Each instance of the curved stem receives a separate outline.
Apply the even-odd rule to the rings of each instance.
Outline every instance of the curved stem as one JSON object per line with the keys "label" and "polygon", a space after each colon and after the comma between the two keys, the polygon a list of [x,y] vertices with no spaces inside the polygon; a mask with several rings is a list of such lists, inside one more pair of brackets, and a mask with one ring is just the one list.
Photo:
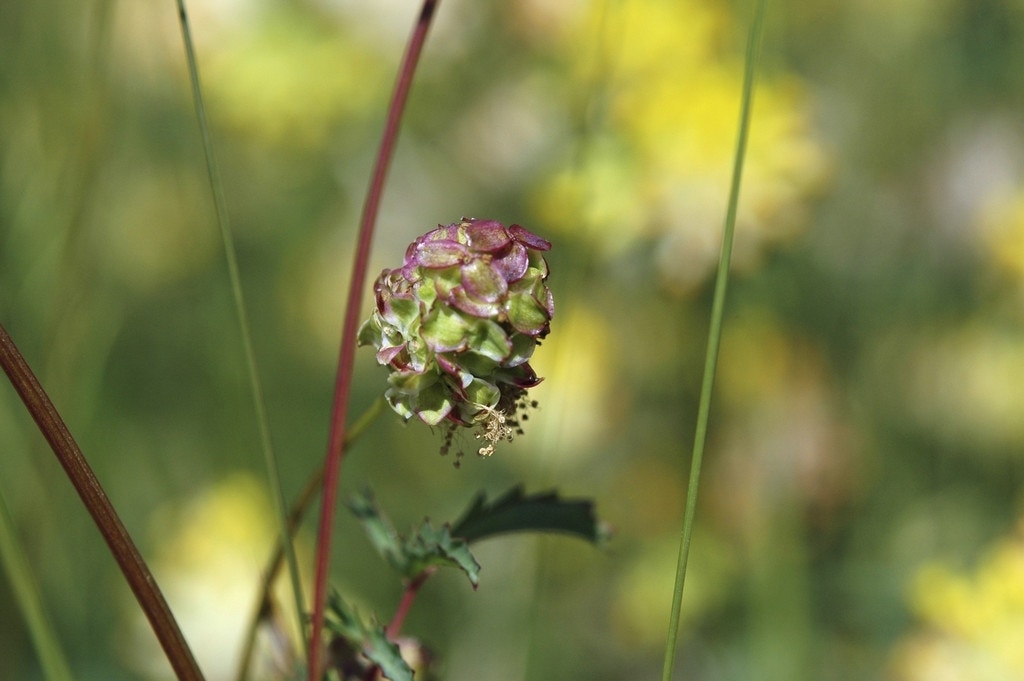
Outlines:
{"label": "curved stem", "polygon": [[68,476],[101,533],[155,633],[179,681],[202,681],[203,676],[156,582],[102,487],[60,415],[6,330],[0,324],[0,364]]}
{"label": "curved stem", "polygon": [[321,670],[321,642],[326,604],[331,538],[345,431],[345,427],[361,306],[372,238],[385,181],[393,154],[401,117],[422,48],[439,0],[425,0],[405,53],[389,109],[381,144],[364,206],[344,317],[329,441],[325,460],[323,494],[317,543],[312,624],[309,645],[308,680],[318,681]]}
{"label": "curved stem", "polygon": [[705,364],[695,432],[695,437],[683,524],[680,540],[675,582],[664,661],[662,681],[670,681],[674,664],[681,610],[681,603],[695,514],[701,468],[707,433],[711,401],[721,337],[722,323],[742,173],[750,124],[757,56],[766,4],[765,0],[758,0],[748,37],[738,136],[733,165],[733,170],[722,245],[716,278]]}

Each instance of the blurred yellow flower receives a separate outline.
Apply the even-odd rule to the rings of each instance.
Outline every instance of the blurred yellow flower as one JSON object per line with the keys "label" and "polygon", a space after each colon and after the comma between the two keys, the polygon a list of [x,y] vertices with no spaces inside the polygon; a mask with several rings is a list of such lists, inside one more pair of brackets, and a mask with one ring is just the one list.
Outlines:
{"label": "blurred yellow flower", "polygon": [[[578,160],[557,172],[537,193],[537,209],[548,223],[574,233],[586,228],[607,256],[648,237],[656,241],[659,274],[670,287],[684,291],[702,282],[716,263],[736,140],[743,67],[736,44],[741,34],[725,6],[709,0],[685,0],[681,2],[627,0],[613,5],[590,3],[562,46],[579,81],[589,83],[603,119],[596,120]],[[805,224],[806,201],[826,178],[825,154],[812,133],[808,98],[794,78],[777,76],[758,86],[738,222],[737,265],[752,265],[766,245],[792,237]],[[600,36],[598,49],[580,49]]]}
{"label": "blurred yellow flower", "polygon": [[552,453],[557,451],[559,461],[566,465],[569,461],[586,460],[594,456],[594,447],[613,425],[609,405],[616,403],[613,396],[615,376],[606,370],[594,370],[613,365],[612,331],[606,321],[584,307],[577,305],[559,309],[553,323],[558,331],[548,337],[531,361],[536,371],[544,380],[533,392],[539,403],[539,409],[532,413],[526,428],[531,446],[524,448],[531,453],[528,465],[535,467],[538,461],[550,460]]}
{"label": "blurred yellow flower", "polygon": [[[636,553],[616,584],[612,597],[611,611],[613,631],[620,642],[627,647],[639,647],[655,650],[664,645],[670,611],[678,549],[677,537],[669,536],[656,543],[648,543],[646,550]],[[736,585],[737,569],[736,557],[727,546],[713,534],[697,531],[693,542],[701,549],[692,553],[688,566],[682,616],[684,627],[692,626],[727,601]]]}
{"label": "blurred yellow flower", "polygon": [[990,259],[1002,274],[1009,276],[1021,291],[1024,292],[1024,189],[1014,195],[990,200],[987,205],[982,208],[979,220],[983,241],[983,245]]}
{"label": "blurred yellow flower", "polygon": [[211,103],[211,111],[241,132],[272,144],[312,147],[325,144],[331,134],[372,106],[387,90],[377,85],[388,82],[387,71],[373,50],[337,30],[328,22],[315,23],[283,9],[245,30],[225,34],[222,42],[210,46],[211,52],[204,66],[204,85]]}
{"label": "blurred yellow flower", "polygon": [[976,323],[922,343],[913,354],[906,401],[910,409],[923,424],[946,437],[964,442],[1013,447],[1024,442],[1024,336],[1010,329],[993,329],[985,323]]}
{"label": "blurred yellow flower", "polygon": [[[202,669],[210,680],[232,678],[239,662],[243,630],[255,605],[262,567],[274,544],[277,527],[268,495],[254,477],[246,473],[237,473],[222,481],[201,491],[185,505],[169,507],[158,512],[154,524],[154,533],[159,539],[153,571]],[[133,607],[133,633],[140,645],[125,648],[134,663],[151,679],[173,678],[141,614]],[[290,592],[279,578],[274,601],[282,607],[281,622],[286,627],[295,621]],[[276,678],[269,668],[254,674],[253,678]],[[290,629],[280,643],[287,645]]]}
{"label": "blurred yellow flower", "polygon": [[893,652],[892,666],[895,678],[901,681],[941,681],[947,679],[969,679],[977,681],[1014,679],[1024,676],[1024,593],[1024,536],[1018,534],[997,543],[982,559],[974,574],[958,574],[945,565],[935,563],[926,565],[920,569],[910,589],[911,607],[920,621],[919,626],[900,641]]}

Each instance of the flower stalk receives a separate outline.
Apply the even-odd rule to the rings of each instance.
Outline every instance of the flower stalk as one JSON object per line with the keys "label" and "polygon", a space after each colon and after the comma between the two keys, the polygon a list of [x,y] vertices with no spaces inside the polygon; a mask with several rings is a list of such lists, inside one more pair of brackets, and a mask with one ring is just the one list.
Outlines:
{"label": "flower stalk", "polygon": [[308,662],[308,681],[319,681],[322,665],[322,639],[327,598],[327,584],[332,530],[337,498],[338,480],[345,438],[346,425],[360,311],[374,229],[385,182],[411,83],[430,26],[440,0],[424,0],[401,65],[397,81],[389,108],[381,143],[363,210],[347,299],[341,339],[329,438],[324,467],[324,481],[315,561],[314,592]]}
{"label": "flower stalk", "polygon": [[721,340],[722,326],[742,174],[749,133],[758,53],[765,11],[766,0],[758,0],[748,36],[738,132],[722,243],[715,284],[704,370],[698,409],[686,502],[677,560],[677,564],[663,668],[662,681],[670,681],[674,665],[681,614],[681,604],[694,522],[701,470],[710,414],[710,407]]}

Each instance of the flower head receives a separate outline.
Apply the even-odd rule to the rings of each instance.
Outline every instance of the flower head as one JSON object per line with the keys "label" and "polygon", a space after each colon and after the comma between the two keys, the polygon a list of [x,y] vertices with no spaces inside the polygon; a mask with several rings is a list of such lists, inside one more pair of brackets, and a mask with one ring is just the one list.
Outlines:
{"label": "flower head", "polygon": [[548,333],[554,310],[552,293],[545,284],[549,269],[541,253],[550,249],[550,243],[516,224],[507,227],[493,220],[467,219],[431,230],[408,245],[402,267],[384,270],[375,282],[376,308],[359,330],[359,343],[375,347],[377,362],[390,368],[386,398],[392,409],[408,421],[414,415],[430,426],[447,423],[446,451],[457,426],[479,427],[477,437],[488,442],[477,451],[482,457],[492,453],[495,444],[519,431],[518,411],[526,406],[526,391],[541,381],[528,363],[536,346]]}

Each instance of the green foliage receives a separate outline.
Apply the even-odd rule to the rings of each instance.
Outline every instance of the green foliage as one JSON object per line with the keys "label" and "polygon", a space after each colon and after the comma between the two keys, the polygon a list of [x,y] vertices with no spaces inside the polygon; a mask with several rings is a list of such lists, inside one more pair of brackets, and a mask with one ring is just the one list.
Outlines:
{"label": "green foliage", "polygon": [[405,578],[412,579],[431,566],[455,567],[465,573],[474,587],[478,586],[480,566],[469,550],[470,543],[504,534],[526,532],[550,532],[566,534],[599,544],[610,537],[609,526],[597,520],[591,500],[562,500],[555,491],[526,495],[520,485],[492,501],[488,501],[484,493],[479,493],[457,522],[436,528],[427,520],[414,532],[406,536],[400,535],[379,508],[371,492],[367,491],[357,495],[349,502],[349,508],[361,523],[371,543],[380,555]]}
{"label": "green foliage", "polygon": [[0,574],[6,574],[29,629],[47,681],[69,681],[73,679],[59,640],[55,635],[50,617],[44,607],[42,598],[23,549],[15,533],[13,522],[3,495],[0,489],[0,569]]}
{"label": "green foliage", "polygon": [[353,671],[361,665],[356,656],[361,653],[380,669],[384,676],[391,681],[413,681],[413,671],[402,657],[398,646],[389,640],[382,625],[366,622],[359,613],[345,602],[337,592],[332,592],[329,598],[328,609],[325,622],[326,630],[336,635],[346,644],[345,646],[333,644],[331,648],[336,658],[332,663],[342,668],[343,679],[350,675],[344,672]]}
{"label": "green foliage", "polygon": [[522,486],[517,486],[492,501],[488,502],[484,493],[480,492],[452,529],[452,534],[471,542],[503,534],[515,532],[551,532],[568,534],[599,544],[610,537],[610,528],[595,517],[593,502],[586,500],[566,500],[559,498],[557,491],[525,495]]}
{"label": "green foliage", "polygon": [[460,538],[454,538],[447,524],[435,530],[426,519],[418,530],[408,536],[401,536],[379,509],[372,495],[367,491],[350,500],[349,507],[362,524],[375,549],[405,578],[412,579],[428,568],[434,566],[448,566],[463,570],[475,588],[479,582],[480,566],[469,551],[467,542]]}

